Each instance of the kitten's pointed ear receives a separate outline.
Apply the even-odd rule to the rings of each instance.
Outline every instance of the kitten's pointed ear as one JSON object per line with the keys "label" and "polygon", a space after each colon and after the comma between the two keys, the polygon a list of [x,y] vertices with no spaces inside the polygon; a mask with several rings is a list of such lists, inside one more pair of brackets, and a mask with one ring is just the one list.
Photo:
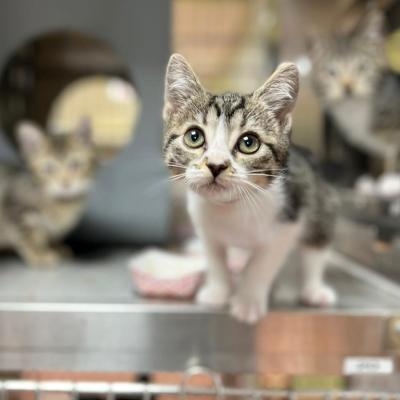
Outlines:
{"label": "kitten's pointed ear", "polygon": [[384,17],[381,11],[375,8],[371,8],[365,15],[358,24],[356,28],[356,38],[363,41],[368,41],[373,44],[381,46],[384,39]]}
{"label": "kitten's pointed ear", "polygon": [[285,121],[287,116],[294,108],[297,98],[299,87],[299,73],[295,64],[291,63],[282,63],[276,70],[270,78],[258,89],[253,93],[253,97],[267,105],[268,109],[272,111],[277,119],[281,122]]}
{"label": "kitten's pointed ear", "polygon": [[163,114],[164,118],[171,112],[178,110],[187,103],[187,101],[197,96],[202,94],[204,90],[199,80],[189,64],[181,54],[173,54],[170,58],[167,67],[165,81],[165,102]]}
{"label": "kitten's pointed ear", "polygon": [[17,124],[16,130],[18,143],[24,155],[29,157],[39,152],[45,148],[47,141],[44,134],[41,130],[35,123],[28,121],[22,121]]}
{"label": "kitten's pointed ear", "polygon": [[82,117],[81,117],[75,130],[75,134],[78,139],[83,145],[87,146],[91,146],[92,144],[92,130],[91,121],[90,117],[86,116]]}

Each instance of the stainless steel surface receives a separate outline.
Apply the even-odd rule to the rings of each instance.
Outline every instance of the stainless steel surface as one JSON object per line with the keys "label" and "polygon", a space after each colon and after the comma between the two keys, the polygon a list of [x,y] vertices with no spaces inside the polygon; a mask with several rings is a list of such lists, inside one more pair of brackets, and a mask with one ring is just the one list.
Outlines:
{"label": "stainless steel surface", "polygon": [[231,318],[225,310],[213,310],[200,307],[189,302],[168,302],[144,300],[133,292],[127,265],[128,254],[118,254],[99,260],[77,262],[49,270],[32,270],[17,264],[14,259],[3,260],[0,272],[0,370],[133,371],[137,372],[166,371],[183,371],[190,361],[200,364],[219,372],[334,373],[342,373],[343,361],[346,356],[388,356],[396,361],[398,354],[387,334],[390,318],[400,315],[400,300],[341,271],[331,269],[329,279],[338,290],[340,302],[337,308],[324,310],[301,308],[296,304],[295,269],[288,266],[278,281],[271,302],[271,310],[267,318],[254,327],[239,324]]}

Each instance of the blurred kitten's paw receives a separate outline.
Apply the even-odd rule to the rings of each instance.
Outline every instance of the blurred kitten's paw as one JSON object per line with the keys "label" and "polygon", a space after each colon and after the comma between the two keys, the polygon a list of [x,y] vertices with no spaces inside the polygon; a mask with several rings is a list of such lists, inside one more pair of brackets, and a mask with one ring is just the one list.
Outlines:
{"label": "blurred kitten's paw", "polygon": [[60,254],[57,252],[52,250],[48,250],[46,251],[42,251],[38,252],[35,254],[31,254],[27,260],[25,261],[32,267],[38,267],[36,268],[45,267],[52,267],[57,265],[61,262],[62,258]]}
{"label": "blurred kitten's paw", "polygon": [[229,285],[218,283],[219,284],[213,283],[207,283],[201,287],[196,296],[196,303],[209,306],[218,307],[223,306],[227,304],[230,296],[231,291]]}
{"label": "blurred kitten's paw", "polygon": [[331,287],[325,284],[307,287],[303,289],[301,297],[301,301],[305,304],[310,306],[323,307],[327,307],[335,305],[337,300],[337,296],[335,290]]}
{"label": "blurred kitten's paw", "polygon": [[253,324],[260,320],[264,316],[266,315],[267,309],[267,301],[265,293],[250,293],[246,294],[238,293],[233,296],[231,300],[230,311],[232,316],[244,323]]}
{"label": "blurred kitten's paw", "polygon": [[395,146],[389,146],[391,145],[387,146],[387,147],[383,157],[384,159],[384,168],[385,172],[392,172],[396,171],[399,157],[399,149]]}
{"label": "blurred kitten's paw", "polygon": [[74,254],[72,250],[69,246],[62,244],[57,246],[55,252],[59,253],[58,254],[58,258],[59,258],[61,262],[61,259],[65,259],[69,260],[73,258],[74,256]]}
{"label": "blurred kitten's paw", "polygon": [[57,252],[53,251],[50,251],[44,256],[43,261],[44,265],[47,266],[54,266],[60,264],[63,257]]}

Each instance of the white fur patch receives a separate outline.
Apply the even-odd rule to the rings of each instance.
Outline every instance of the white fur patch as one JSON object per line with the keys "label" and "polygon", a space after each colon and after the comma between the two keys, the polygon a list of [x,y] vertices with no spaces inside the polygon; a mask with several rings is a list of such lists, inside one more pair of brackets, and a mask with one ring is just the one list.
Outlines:
{"label": "white fur patch", "polygon": [[208,149],[205,153],[204,156],[209,164],[222,164],[228,160],[232,160],[232,156],[230,150],[228,146],[228,138],[229,134],[228,129],[224,115],[221,115],[219,119],[215,130],[212,135],[213,136],[209,135],[209,144]]}
{"label": "white fur patch", "polygon": [[278,218],[283,202],[283,195],[281,181],[276,179],[271,185],[267,193],[261,193],[255,192],[252,196],[251,200],[241,200],[231,203],[216,204],[208,201],[192,191],[188,192],[188,209],[196,228],[197,227],[226,246],[235,246],[241,248],[255,248],[268,242],[269,237],[273,234],[273,230],[276,224],[280,224]]}

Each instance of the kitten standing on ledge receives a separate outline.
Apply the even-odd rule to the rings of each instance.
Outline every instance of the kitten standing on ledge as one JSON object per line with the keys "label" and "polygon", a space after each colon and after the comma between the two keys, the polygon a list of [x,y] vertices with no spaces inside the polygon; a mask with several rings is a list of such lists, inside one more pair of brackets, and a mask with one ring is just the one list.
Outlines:
{"label": "kitten standing on ledge", "polygon": [[45,136],[37,126],[30,122],[21,122],[17,128],[17,135],[25,165],[19,169],[4,166],[0,166],[0,248],[13,250],[21,256],[25,263],[34,266],[47,266],[59,263],[67,249],[58,243],[75,227],[83,210],[95,170],[95,151],[91,139],[90,125],[88,119],[82,119],[75,131],[69,135]]}
{"label": "kitten standing on ledge", "polygon": [[[164,150],[165,160],[175,179],[183,178],[188,188],[188,208],[197,233],[204,244],[208,263],[208,271],[205,283],[197,295],[197,301],[202,304],[221,306],[229,303],[232,314],[241,321],[254,323],[266,313],[269,290],[276,275],[292,251],[298,247],[302,260],[302,299],[310,305],[332,305],[336,298],[335,293],[324,281],[323,276],[334,223],[334,210],[331,193],[299,151],[290,147],[291,115],[297,97],[299,84],[298,71],[294,64],[282,64],[260,88],[248,95],[233,93],[214,95],[205,90],[184,58],[177,54],[172,56],[167,67],[164,118],[165,123]],[[251,255],[235,289],[226,264],[226,252],[231,246],[249,250]]]}

